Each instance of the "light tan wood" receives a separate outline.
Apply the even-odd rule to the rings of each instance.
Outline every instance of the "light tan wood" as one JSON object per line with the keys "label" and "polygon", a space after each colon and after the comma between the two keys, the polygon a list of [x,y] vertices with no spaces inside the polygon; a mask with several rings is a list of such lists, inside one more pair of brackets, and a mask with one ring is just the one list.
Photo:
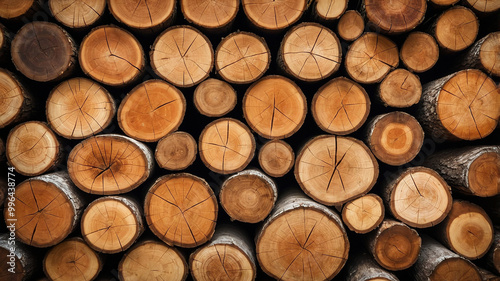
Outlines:
{"label": "light tan wood", "polygon": [[257,133],[263,137],[270,139],[280,139],[289,137],[299,130],[303,123],[307,112],[307,101],[301,89],[292,81],[282,76],[275,75],[271,75],[263,78],[251,85],[247,90],[243,98],[243,111],[244,117],[250,127]]}
{"label": "light tan wood", "polygon": [[71,151],[68,157],[67,169],[72,180],[78,188],[88,193],[103,195],[109,195],[125,193],[134,189],[144,182],[149,176],[153,167],[154,161],[151,150],[145,145],[130,138],[120,135],[104,134],[86,139],[75,146]]}
{"label": "light tan wood", "polygon": [[481,13],[487,13],[485,14],[493,13],[499,10],[500,8],[500,4],[498,1],[492,0],[465,0],[464,2],[469,6],[475,11]]}
{"label": "light tan wood", "polygon": [[411,71],[418,73],[425,72],[431,69],[437,62],[439,58],[439,47],[434,37],[424,32],[414,31],[409,34],[406,38],[401,48],[400,53],[400,57],[403,64]]}
{"label": "light tan wood", "polygon": [[218,206],[216,197],[207,182],[203,179],[187,173],[181,173],[179,174],[172,174],[160,177],[151,187],[148,192],[145,199],[144,205],[146,221],[152,232],[167,244],[188,248],[192,248],[203,244],[212,238],[215,228],[218,212]]}
{"label": "light tan wood", "polygon": [[84,28],[93,25],[104,14],[106,6],[106,0],[100,0],[49,0],[48,5],[51,12],[55,19],[64,25],[70,28]]}
{"label": "light tan wood", "polygon": [[95,27],[90,33],[88,33],[82,41],[79,52],[79,63],[84,73],[99,82],[111,86],[123,86],[137,80],[142,73],[145,66],[144,52],[138,40],[129,32],[121,28],[111,25]]}
{"label": "light tan wood", "polygon": [[241,2],[245,14],[252,24],[259,28],[269,31],[274,31],[281,30],[296,23],[307,8],[308,3],[304,0],[294,0],[272,1],[272,2],[265,0],[242,0]]}
{"label": "light tan wood", "polygon": [[253,82],[259,79],[268,69],[271,62],[271,53],[264,38],[260,37],[253,33],[240,31],[230,34],[222,39],[217,48],[215,62],[216,72],[227,82],[238,84],[245,84]]}
{"label": "light tan wood", "polygon": [[500,32],[492,32],[487,35],[476,42],[465,55],[461,58],[460,65],[461,68],[477,68],[482,70],[488,74],[500,77],[500,65],[498,57],[500,56]]}
{"label": "light tan wood", "polygon": [[396,34],[407,32],[413,29],[422,22],[427,8],[426,4],[427,0],[414,0],[396,1],[374,0],[364,0],[364,7],[367,18],[371,24],[380,29],[383,33]]}
{"label": "light tan wood", "polygon": [[297,181],[304,192],[315,200],[326,205],[338,205],[349,201],[354,198],[361,196],[369,192],[375,183],[379,172],[379,167],[375,158],[368,148],[359,140],[349,137],[344,137],[332,135],[322,135],[313,138],[305,144],[297,156],[294,173]]}
{"label": "light tan wood", "polygon": [[[35,275],[38,268],[38,258],[31,248],[28,247],[21,243],[16,243],[13,249],[14,253],[12,257],[11,250],[12,245],[9,245],[10,238],[9,233],[2,233],[0,236],[0,281],[19,281],[28,280]],[[13,266],[15,267],[14,273],[8,270]]]}
{"label": "light tan wood", "polygon": [[93,81],[85,78],[78,78],[68,79],[55,87],[50,93],[46,103],[46,112],[47,120],[51,128],[59,135],[68,139],[82,139],[99,133],[109,126],[115,114],[116,110],[115,104],[113,98],[105,88]]}
{"label": "light tan wood", "polygon": [[157,75],[178,87],[190,87],[199,83],[208,77],[213,67],[214,61],[214,54],[212,46],[208,38],[202,33],[193,27],[185,25],[171,27],[166,30],[157,37],[151,48],[150,55],[151,66]]}
{"label": "light tan wood", "polygon": [[455,4],[461,0],[430,0],[429,2],[435,5],[443,7],[450,6]]}
{"label": "light tan wood", "polygon": [[329,81],[318,90],[313,97],[311,108],[312,115],[317,125],[325,132],[338,135],[344,135],[349,134],[357,130],[363,125],[367,118],[370,111],[371,103],[369,97],[364,88],[355,82],[347,78],[342,77],[338,77]]}
{"label": "light tan wood", "polygon": [[0,69],[0,128],[3,128],[11,124],[23,121],[28,119],[34,106],[31,95],[26,91],[24,87],[12,73],[5,69]]}
{"label": "light tan wood", "polygon": [[320,21],[332,21],[340,18],[344,13],[347,8],[348,0],[315,0],[313,5],[312,12],[314,18]]}
{"label": "light tan wood", "polygon": [[180,0],[180,6],[185,19],[189,22],[206,29],[210,31],[223,31],[229,27],[234,21],[238,12],[240,1],[238,0],[221,0],[217,1],[201,0]]}
{"label": "light tan wood", "polygon": [[169,170],[182,170],[187,168],[195,161],[197,152],[197,144],[194,138],[189,133],[178,131],[161,138],[157,145],[155,152],[155,159],[160,167]]}
{"label": "light tan wood", "polygon": [[30,0],[3,0],[0,4],[0,17],[6,19],[14,19],[19,18],[28,13],[32,9],[36,8],[40,1]]}
{"label": "light tan wood", "polygon": [[342,216],[342,220],[347,227],[352,231],[357,233],[364,234],[369,232],[378,227],[384,218],[385,214],[385,208],[382,200],[377,194],[370,193],[348,202],[343,206],[341,214]]}
{"label": "light tan wood", "polygon": [[112,13],[116,20],[135,30],[148,33],[161,30],[171,24],[174,19],[176,8],[176,0],[149,0],[145,1],[139,0],[109,0],[108,3],[110,12]]}
{"label": "light tan wood", "polygon": [[146,281],[161,280],[182,281],[186,279],[188,272],[187,264],[184,257],[176,248],[168,246],[163,243],[152,240],[146,240],[137,243],[123,256],[118,267],[119,279],[123,281]]}
{"label": "light tan wood", "polygon": [[[363,18],[359,12],[355,10],[347,10],[341,17],[337,25],[337,32],[341,38],[347,41],[353,41],[357,39],[363,32],[365,28],[365,24]],[[344,2],[342,1],[329,0],[329,1],[340,2]],[[322,1],[325,2],[327,1]]]}
{"label": "light tan wood", "polygon": [[399,62],[398,50],[396,45],[388,38],[382,35],[370,32],[363,35],[352,43],[346,55],[345,64],[347,72],[351,78],[360,83],[370,84],[380,82],[390,71],[398,66]]}
{"label": "light tan wood", "polygon": [[198,85],[195,90],[193,96],[194,105],[199,112],[204,115],[210,117],[221,117],[233,110],[237,103],[237,97],[236,92],[232,86],[226,82],[213,78],[209,78]]}
{"label": "light tan wood", "polygon": [[292,168],[294,164],[295,158],[294,152],[291,146],[287,143],[282,140],[271,140],[262,146],[259,151],[258,159],[260,166],[265,173],[273,177],[281,177],[288,173]]}
{"label": "light tan wood", "polygon": [[62,150],[56,136],[49,127],[45,123],[37,121],[29,121],[20,124],[13,128],[9,133],[6,143],[6,153],[7,159],[11,166],[15,167],[16,172],[28,176],[37,176],[55,168],[62,160]]}
{"label": "light tan wood", "polygon": [[347,267],[347,274],[346,281],[399,281],[399,279],[392,273],[383,269],[374,261],[372,257],[365,253],[354,253],[354,256],[349,257],[350,264]]}
{"label": "light tan wood", "polygon": [[434,36],[437,42],[442,49],[448,52],[456,52],[461,51],[472,45],[474,43],[478,33],[479,27],[479,21],[474,13],[470,10],[462,6],[455,6],[442,13],[436,21],[433,27]]}
{"label": "light tan wood", "polygon": [[212,171],[222,174],[229,174],[241,171],[246,167],[253,158],[255,150],[255,140],[252,134],[246,125],[236,119],[228,118],[222,118],[212,122],[206,126],[200,135],[198,145],[200,157],[204,164]]}
{"label": "light tan wood", "polygon": [[389,106],[399,108],[406,108],[418,103],[422,93],[422,86],[419,77],[405,69],[399,68],[389,73],[380,84],[377,93],[385,107]]}
{"label": "light tan wood", "polygon": [[137,140],[148,142],[153,142],[157,141],[168,134],[176,130],[182,123],[186,109],[186,102],[183,93],[175,87],[161,80],[148,80],[138,85],[127,94],[120,104],[117,115],[118,124],[123,131],[129,136]]}

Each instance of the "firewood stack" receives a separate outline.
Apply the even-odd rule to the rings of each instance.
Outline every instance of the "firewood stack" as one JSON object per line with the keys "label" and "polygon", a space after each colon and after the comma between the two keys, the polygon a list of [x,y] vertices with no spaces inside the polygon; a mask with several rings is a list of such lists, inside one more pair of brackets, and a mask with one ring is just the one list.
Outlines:
{"label": "firewood stack", "polygon": [[451,280],[455,281],[500,280],[500,0],[265,0],[75,0],[0,0],[0,203],[3,207],[0,229],[0,280],[293,280]]}

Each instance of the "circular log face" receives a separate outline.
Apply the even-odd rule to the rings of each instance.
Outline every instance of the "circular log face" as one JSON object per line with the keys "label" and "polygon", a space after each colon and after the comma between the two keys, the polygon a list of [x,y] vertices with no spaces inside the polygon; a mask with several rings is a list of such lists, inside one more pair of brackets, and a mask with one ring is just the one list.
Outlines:
{"label": "circular log face", "polygon": [[[352,41],[358,38],[363,32],[365,27],[364,20],[360,13],[355,10],[349,10],[344,13],[340,19],[338,23],[337,28],[338,33],[341,38],[347,41]],[[319,0],[318,3],[323,2],[333,2],[335,3],[339,2],[341,3],[345,1],[337,1],[333,0],[325,1]]]}
{"label": "circular log face", "polygon": [[385,105],[400,108],[406,108],[418,103],[422,93],[422,86],[418,76],[404,69],[396,69],[387,75],[381,83],[379,87],[379,97]]}
{"label": "circular log face", "polygon": [[367,18],[384,32],[389,33],[402,33],[413,29],[423,21],[426,10],[426,0],[416,0],[388,1],[366,0],[364,1]]}
{"label": "circular log face", "polygon": [[369,232],[377,227],[382,221],[385,215],[385,211],[382,199],[377,194],[368,194],[366,195],[346,203],[342,209],[342,219],[346,226],[352,231],[363,234]]}
{"label": "circular log face", "polygon": [[487,72],[492,74],[496,76],[500,76],[500,64],[498,62],[500,55],[500,32],[496,32],[494,33],[490,33],[487,39],[485,40],[480,49],[480,59],[481,63]]}
{"label": "circular log face", "polygon": [[188,21],[207,29],[215,29],[224,27],[231,23],[235,18],[239,9],[239,0],[221,0],[215,1],[205,0],[201,1],[195,0],[180,0],[181,4],[181,9],[184,16]]}
{"label": "circular log face", "polygon": [[15,120],[20,113],[25,99],[23,95],[23,90],[20,83],[13,77],[11,73],[3,69],[0,69],[0,129],[8,125]]}
{"label": "circular log face", "polygon": [[236,91],[232,88],[230,84],[220,80],[212,78],[209,78],[198,85],[194,92],[193,99],[195,106],[201,114],[210,117],[219,117],[224,115],[233,110],[237,103],[237,96]]}
{"label": "circular log face", "polygon": [[435,28],[435,36],[438,43],[442,48],[455,52],[463,50],[473,44],[477,36],[479,27],[479,22],[475,14],[470,10],[461,6],[457,6],[446,11],[438,18]]}
{"label": "circular log face", "polygon": [[403,224],[398,224],[391,226],[381,232],[375,244],[375,259],[380,265],[389,270],[401,270],[409,268],[417,261],[421,247],[421,239],[416,231]]}
{"label": "circular log face", "polygon": [[461,281],[478,281],[483,280],[475,265],[469,261],[462,258],[455,257],[457,258],[449,258],[438,264],[429,277],[430,281],[452,280]]}
{"label": "circular log face", "polygon": [[489,13],[497,11],[500,9],[500,4],[498,1],[492,0],[466,0],[465,2],[471,6],[476,11],[485,13]]}
{"label": "circular log face", "polygon": [[73,28],[80,28],[92,25],[94,23],[103,15],[106,7],[106,0],[49,0],[48,4],[51,12],[54,18],[66,26]]}
{"label": "circular log face", "polygon": [[195,140],[189,133],[177,131],[166,136],[159,141],[156,148],[155,155],[156,160],[159,166],[165,169],[172,170],[182,170],[188,167],[195,161],[197,152],[197,145]]}
{"label": "circular log face", "polygon": [[492,152],[488,152],[483,154],[473,161],[468,171],[468,179],[469,187],[476,195],[485,197],[494,196],[500,193],[500,154]]}
{"label": "circular log face", "polygon": [[175,0],[149,0],[145,1],[139,0],[109,0],[108,3],[110,11],[117,20],[132,28],[143,30],[160,26],[174,15],[176,2]]}
{"label": "circular log face", "polygon": [[315,11],[318,17],[324,20],[333,20],[337,19],[343,15],[347,7],[348,1],[344,0],[345,1],[327,0],[318,0],[316,1],[315,2]]}
{"label": "circular log face", "polygon": [[12,19],[20,16],[26,13],[32,6],[34,2],[34,0],[3,0],[0,4],[0,17],[6,19]]}
{"label": "circular log face", "polygon": [[424,72],[430,69],[437,63],[439,56],[439,48],[433,36],[426,33],[420,32],[411,32],[405,40],[401,49],[400,54],[401,60],[406,67],[410,70],[417,73]]}
{"label": "circular log face", "polygon": [[273,177],[281,177],[288,173],[292,168],[294,164],[295,158],[294,152],[290,145],[285,142],[281,140],[273,140],[268,142],[261,147],[259,153],[258,159],[261,167],[267,174]]}
{"label": "circular log face", "polygon": [[242,5],[246,15],[251,22],[258,27],[268,30],[281,30],[295,23],[303,14],[307,7],[307,1],[303,0],[292,0],[274,1],[260,0],[256,1],[248,0],[242,0]]}

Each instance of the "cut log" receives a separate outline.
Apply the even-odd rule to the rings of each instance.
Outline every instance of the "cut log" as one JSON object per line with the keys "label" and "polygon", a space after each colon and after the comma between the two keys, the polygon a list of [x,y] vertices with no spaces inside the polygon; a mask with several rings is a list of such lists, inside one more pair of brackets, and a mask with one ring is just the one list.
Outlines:
{"label": "cut log", "polygon": [[[365,28],[364,19],[358,11],[354,10],[347,10],[342,16],[339,20],[337,27],[337,32],[341,38],[347,41],[353,41],[360,37],[363,32]],[[342,1],[329,0],[329,1],[340,2],[344,2]],[[320,0],[317,2],[323,2]],[[324,3],[328,1],[323,1]]]}
{"label": "cut log", "polygon": [[500,281],[500,276],[498,276],[489,271],[486,270],[482,268],[477,267],[479,268],[477,268],[481,276],[483,281]]}
{"label": "cut log", "polygon": [[441,14],[433,25],[433,34],[437,42],[442,49],[447,52],[457,52],[465,49],[474,43],[478,33],[479,27],[479,21],[474,13],[470,10],[462,6],[454,6]]}
{"label": "cut log", "polygon": [[450,139],[476,140],[486,137],[495,129],[500,118],[500,90],[492,79],[479,70],[473,69],[470,69],[457,72],[437,80],[428,83],[423,86],[423,90],[421,102],[417,116],[425,130],[428,133],[435,139],[441,140]]}
{"label": "cut log", "polygon": [[305,119],[307,112],[307,101],[301,89],[292,81],[282,76],[272,75],[263,78],[251,85],[247,90],[243,98],[243,111],[244,117],[250,127],[262,137],[270,139],[281,139],[289,137],[299,130]]}
{"label": "cut log", "polygon": [[281,140],[273,140],[266,143],[260,148],[258,158],[259,163],[264,172],[269,175],[273,177],[281,177],[288,173],[292,168],[294,164],[295,158],[294,152],[291,146],[287,143]]}
{"label": "cut log", "polygon": [[248,223],[256,223],[265,219],[269,214],[273,208],[276,200],[278,196],[278,192],[275,183],[271,179],[261,172],[257,170],[246,170],[233,175],[225,180],[221,187],[219,195],[220,204],[227,214],[230,216],[231,220],[235,220]]}
{"label": "cut log", "polygon": [[208,38],[202,33],[193,27],[186,25],[170,27],[157,37],[151,48],[150,54],[151,66],[157,75],[178,87],[190,87],[195,85],[207,78],[212,70],[214,63],[214,54],[212,46]]}
{"label": "cut log", "polygon": [[48,6],[52,14],[57,21],[70,28],[75,28],[75,29],[88,27],[94,24],[104,14],[106,6],[106,0],[79,0],[75,1],[69,0],[48,0]]}
{"label": "cut log", "polygon": [[476,147],[470,147],[437,152],[437,153],[426,159],[425,165],[437,171],[447,182],[451,186],[461,192],[466,194],[483,197],[490,197],[500,194],[500,146],[478,146]]}
{"label": "cut log", "polygon": [[32,115],[34,106],[32,97],[25,89],[12,73],[5,69],[0,68],[0,128],[3,128],[9,125],[27,120]]}
{"label": "cut log", "polygon": [[46,106],[46,112],[47,120],[51,128],[59,135],[68,139],[83,139],[99,133],[109,126],[112,121],[116,111],[116,107],[113,98],[105,88],[93,81],[85,78],[73,78],[61,83],[52,90],[47,99]]}
{"label": "cut log", "polygon": [[126,250],[137,240],[144,230],[142,209],[138,203],[132,198],[116,196],[106,196],[98,199],[90,203],[86,208],[81,219],[81,229],[83,238],[90,247],[96,251],[109,254],[121,252]]}
{"label": "cut log", "polygon": [[364,253],[358,254],[355,256],[350,258],[347,267],[347,274],[346,281],[399,281],[399,279],[392,273],[381,268],[368,254]]}
{"label": "cut log", "polygon": [[500,78],[500,63],[498,63],[498,58],[500,55],[500,32],[495,32],[487,35],[481,39],[477,41],[463,57],[460,63],[461,68],[477,68],[482,70],[490,75],[494,75]]}
{"label": "cut log", "polygon": [[488,14],[496,12],[500,9],[500,4],[498,1],[492,0],[464,0],[465,4],[469,6],[475,11],[481,14]]}
{"label": "cut log", "polygon": [[411,269],[411,273],[415,281],[437,281],[444,280],[467,281],[481,281],[482,279],[475,265],[465,258],[459,256],[446,248],[433,239],[425,235],[422,238],[422,245],[420,254],[418,259],[414,266]]}
{"label": "cut log", "polygon": [[221,117],[233,110],[237,103],[237,96],[236,92],[232,86],[224,81],[212,78],[209,78],[198,85],[195,90],[193,96],[194,105],[199,112],[204,115],[210,117]]}
{"label": "cut log", "polygon": [[494,239],[492,245],[489,250],[486,256],[486,260],[489,267],[494,270],[499,274],[500,274],[500,231],[497,229],[494,234]]}
{"label": "cut log", "polygon": [[305,11],[306,11],[308,4],[306,0],[293,0],[275,1],[259,0],[255,1],[247,0],[242,0],[242,6],[245,14],[252,24],[259,28],[269,31],[276,31],[284,29],[296,23]]}
{"label": "cut log", "polygon": [[138,85],[127,94],[120,104],[117,115],[118,124],[125,134],[137,140],[147,142],[155,142],[178,128],[183,121],[186,109],[186,102],[183,93],[173,86],[161,80],[148,80]]}
{"label": "cut log", "polygon": [[367,118],[370,111],[371,102],[368,95],[363,87],[347,78],[341,77],[337,77],[324,84],[316,93],[313,98],[311,106],[312,115],[317,125],[325,132],[338,135],[344,135],[349,134],[357,130],[363,125]]}
{"label": "cut log", "polygon": [[193,279],[199,281],[221,280],[246,281],[250,281],[255,280],[257,271],[255,261],[255,256],[253,248],[253,243],[238,229],[230,225],[225,225],[221,227],[218,227],[211,241],[191,254],[189,260],[191,272]]}
{"label": "cut log", "polygon": [[253,158],[256,146],[254,137],[246,125],[236,119],[228,118],[222,118],[212,122],[206,126],[200,135],[199,140],[199,151],[200,157],[206,167],[215,172],[222,174],[229,174],[241,171],[246,167]]}
{"label": "cut log", "polygon": [[431,69],[437,62],[439,58],[439,47],[434,37],[428,34],[423,32],[416,31],[410,33],[405,40],[401,48],[400,53],[400,57],[403,64],[411,71],[418,73],[425,72]]}
{"label": "cut log", "polygon": [[61,79],[69,75],[75,67],[76,61],[76,44],[68,33],[56,24],[48,22],[36,21],[24,25],[18,32],[12,41],[11,50],[12,60],[17,70],[30,79],[40,82],[47,82]]}
{"label": "cut log", "polygon": [[16,220],[16,239],[28,245],[36,247],[50,247],[62,241],[74,230],[77,225],[84,207],[85,202],[82,196],[72,183],[66,172],[58,172],[31,178],[21,183],[16,187],[15,196],[16,207],[15,212],[11,212],[8,207],[4,209],[4,217],[8,226],[10,220]]}
{"label": "cut log", "polygon": [[[0,234],[0,281],[18,281],[29,280],[36,272],[39,263],[37,257],[32,250],[21,243],[16,243],[15,238],[7,233]],[[15,272],[9,271],[12,267]]]}
{"label": "cut log", "polygon": [[365,237],[364,241],[367,248],[378,264],[386,269],[393,271],[403,270],[411,267],[416,262],[420,252],[421,246],[421,239],[417,231],[409,227],[405,224],[391,219],[385,219],[377,230],[373,231]]}
{"label": "cut log", "polygon": [[111,134],[106,134],[89,138],[76,145],[69,154],[67,166],[68,172],[75,185],[85,192],[93,194],[108,195],[123,193],[133,190],[147,179],[152,171],[154,162],[153,154],[149,148],[143,144],[130,138],[124,136]]}
{"label": "cut log", "polygon": [[0,24],[0,59],[2,63],[6,62],[11,58],[9,57],[10,53],[11,37],[10,33],[4,25]]}
{"label": "cut log", "polygon": [[384,106],[389,106],[399,108],[406,108],[418,103],[422,93],[422,86],[418,76],[404,69],[396,69],[387,75],[380,85],[379,85],[377,93]]}
{"label": "cut log", "polygon": [[169,170],[182,170],[187,168],[195,161],[197,152],[197,145],[195,140],[189,133],[185,132],[177,131],[166,136],[159,141],[156,147],[155,156],[156,161],[160,167]]}
{"label": "cut log", "polygon": [[389,165],[398,166],[410,162],[419,153],[424,141],[424,133],[418,121],[412,116],[404,112],[398,111],[375,116],[367,125],[367,132],[366,143],[377,159]]}
{"label": "cut log", "polygon": [[49,250],[45,256],[43,263],[44,274],[51,280],[72,280],[79,281],[94,280],[98,275],[102,269],[103,263],[100,256],[96,253],[80,238],[78,237],[68,239]]}
{"label": "cut log", "polygon": [[180,6],[185,19],[189,22],[209,31],[214,32],[219,32],[226,31],[234,21],[238,12],[240,1],[238,0],[208,1],[188,0],[180,0]]}
{"label": "cut log", "polygon": [[236,84],[245,84],[253,82],[257,80],[268,70],[271,60],[271,53],[264,38],[260,37],[252,33],[239,31],[230,34],[221,41],[216,49],[215,58],[216,73],[220,75],[225,81]]}
{"label": "cut log", "polygon": [[111,86],[122,86],[131,83],[139,78],[142,73],[145,66],[145,59],[143,50],[138,40],[129,32],[121,28],[111,25],[95,27],[91,32],[87,34],[80,45],[79,56],[79,63],[84,73],[99,82]]}
{"label": "cut log", "polygon": [[288,31],[283,38],[278,53],[277,61],[279,66],[287,73],[297,79],[308,82],[318,81],[327,78],[337,71],[340,67],[342,55],[342,51],[339,40],[333,31],[319,24],[311,22],[305,22],[295,26]]}
{"label": "cut log", "polygon": [[318,21],[329,22],[339,19],[345,12],[347,8],[348,4],[348,0],[315,0],[313,4],[314,5],[312,9],[313,18]]}
{"label": "cut log", "polygon": [[42,5],[42,1],[34,0],[5,0],[0,3],[0,17],[4,19],[11,20],[17,20],[32,13],[36,10]]}
{"label": "cut log", "polygon": [[118,267],[119,280],[128,281],[138,281],[145,280],[146,277],[162,280],[181,281],[186,279],[188,272],[187,264],[184,257],[176,248],[167,246],[163,243],[152,240],[147,240],[136,243],[123,257]]}
{"label": "cut log", "polygon": [[11,130],[7,138],[6,145],[6,155],[9,164],[14,167],[18,173],[28,176],[37,176],[55,168],[61,163],[63,157],[62,153],[62,149],[56,136],[49,127],[45,123],[37,121],[29,121],[18,125]]}
{"label": "cut log", "polygon": [[256,236],[256,255],[262,270],[273,278],[281,280],[298,280],[306,275],[308,280],[331,280],[343,267],[347,259],[350,245],[339,215],[330,209],[307,198],[300,192],[295,192],[281,197],[275,208]]}
{"label": "cut log", "polygon": [[162,30],[171,24],[174,19],[176,11],[176,0],[149,0],[145,1],[139,0],[129,0],[125,1],[119,0],[109,0],[108,3],[110,11],[116,20],[141,33],[153,33]]}
{"label": "cut log", "polygon": [[203,179],[187,173],[180,173],[178,174],[172,174],[161,177],[154,183],[147,193],[144,204],[145,214],[147,223],[152,232],[167,244],[188,248],[192,248],[203,244],[212,238],[215,228],[218,212],[218,206],[216,197],[207,182]]}
{"label": "cut log", "polygon": [[385,208],[382,200],[377,194],[368,194],[353,200],[345,204],[342,209],[342,220],[347,227],[352,231],[361,234],[367,233],[378,227],[384,218],[385,214]]}
{"label": "cut log", "polygon": [[351,78],[360,83],[370,84],[380,82],[390,71],[398,66],[399,62],[398,50],[396,44],[386,37],[372,32],[367,32],[351,44],[346,54],[345,65],[347,72]]}
{"label": "cut log", "polygon": [[374,26],[376,29],[389,34],[398,34],[410,31],[420,24],[423,20],[427,9],[426,0],[400,1],[370,0],[364,0],[364,8],[366,16],[370,24]]}
{"label": "cut log", "polygon": [[436,225],[445,219],[452,206],[452,200],[450,188],[440,175],[433,170],[423,167],[411,167],[399,173],[391,180],[382,184],[382,197],[390,213],[397,219],[413,227],[420,228],[424,228]]}
{"label": "cut log", "polygon": [[453,5],[460,1],[461,0],[430,0],[429,2],[434,5],[440,7],[445,7]]}

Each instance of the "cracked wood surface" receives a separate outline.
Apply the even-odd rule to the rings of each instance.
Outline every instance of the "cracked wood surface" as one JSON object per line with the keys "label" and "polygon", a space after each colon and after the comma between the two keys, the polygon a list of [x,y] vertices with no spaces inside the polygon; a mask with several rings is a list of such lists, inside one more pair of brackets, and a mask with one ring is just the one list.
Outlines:
{"label": "cracked wood surface", "polygon": [[312,13],[314,18],[320,21],[333,21],[339,18],[344,14],[347,8],[348,4],[348,0],[317,0],[311,5],[314,5],[312,9]]}
{"label": "cracked wood surface", "polygon": [[402,46],[401,45],[400,56],[401,60],[408,70],[418,73],[425,72],[431,69],[437,62],[439,58],[439,47],[436,41],[432,35],[418,31],[414,31],[407,36]]}
{"label": "cracked wood surface", "polygon": [[492,0],[465,0],[464,2],[469,6],[475,11],[481,14],[486,14],[495,12],[499,10],[500,10],[500,4],[498,1]]}
{"label": "cracked wood surface", "polygon": [[362,234],[367,233],[378,227],[384,218],[385,216],[385,208],[382,200],[378,195],[371,193],[348,202],[343,206],[341,214],[342,216],[342,220],[347,227],[352,231]]}
{"label": "cracked wood surface", "polygon": [[117,20],[133,29],[148,33],[149,32],[157,31],[169,25],[173,20],[176,10],[176,0],[110,0],[107,1],[110,11]]}
{"label": "cracked wood surface", "polygon": [[306,0],[284,0],[280,1],[258,0],[241,0],[243,9],[250,22],[259,28],[270,31],[274,31],[281,30],[297,22],[302,15],[306,10],[308,4]]}
{"label": "cracked wood surface", "polygon": [[194,138],[189,133],[180,131],[176,131],[166,136],[158,141],[155,152],[155,159],[160,167],[169,170],[182,170],[187,168],[195,161],[197,152],[197,144]]}
{"label": "cracked wood surface", "polygon": [[500,77],[500,32],[492,32],[477,41],[470,49],[462,58],[460,64],[460,68],[478,68],[482,70],[489,75]]}
{"label": "cracked wood surface", "polygon": [[[364,19],[358,11],[354,10],[347,10],[341,17],[337,25],[337,32],[339,36],[343,39],[347,41],[353,41],[357,39],[364,32],[365,26]],[[343,1],[329,0],[329,2],[345,2]],[[318,3],[323,1],[319,0]]]}
{"label": "cracked wood surface", "polygon": [[456,52],[461,51],[472,45],[475,41],[479,30],[479,21],[476,15],[470,10],[462,6],[455,6],[442,13],[436,21],[433,27],[434,35],[439,46],[446,51],[451,52]]}
{"label": "cracked wood surface", "polygon": [[25,88],[11,72],[5,69],[0,69],[0,128],[4,128],[10,124],[23,121],[29,117],[34,106],[32,96],[27,92]]}
{"label": "cracked wood surface", "polygon": [[373,0],[364,0],[364,6],[367,19],[384,33],[393,34],[398,34],[412,30],[423,21],[427,9],[426,0],[405,0],[395,1]]}
{"label": "cracked wood surface", "polygon": [[187,21],[203,28],[213,31],[222,31],[231,25],[235,19],[239,9],[240,0],[220,0],[216,1],[206,0],[180,0],[180,5],[183,15]]}
{"label": "cracked wood surface", "polygon": [[261,167],[265,173],[273,177],[281,177],[288,173],[292,168],[294,164],[295,160],[295,156],[294,152],[292,148],[289,144],[282,140],[272,140],[265,143],[259,150],[258,160]]}
{"label": "cracked wood surface", "polygon": [[92,25],[104,14],[106,6],[106,0],[48,0],[48,6],[55,19],[66,26],[72,28],[84,28]]}
{"label": "cracked wood surface", "polygon": [[228,83],[224,81],[213,78],[209,78],[198,85],[195,90],[193,96],[194,105],[201,114],[210,117],[220,117],[226,115],[234,109],[237,103],[237,94],[233,87]]}
{"label": "cracked wood surface", "polygon": [[419,77],[405,69],[399,68],[389,73],[379,85],[377,93],[384,106],[389,106],[399,108],[406,108],[418,103],[422,93],[422,86]]}

